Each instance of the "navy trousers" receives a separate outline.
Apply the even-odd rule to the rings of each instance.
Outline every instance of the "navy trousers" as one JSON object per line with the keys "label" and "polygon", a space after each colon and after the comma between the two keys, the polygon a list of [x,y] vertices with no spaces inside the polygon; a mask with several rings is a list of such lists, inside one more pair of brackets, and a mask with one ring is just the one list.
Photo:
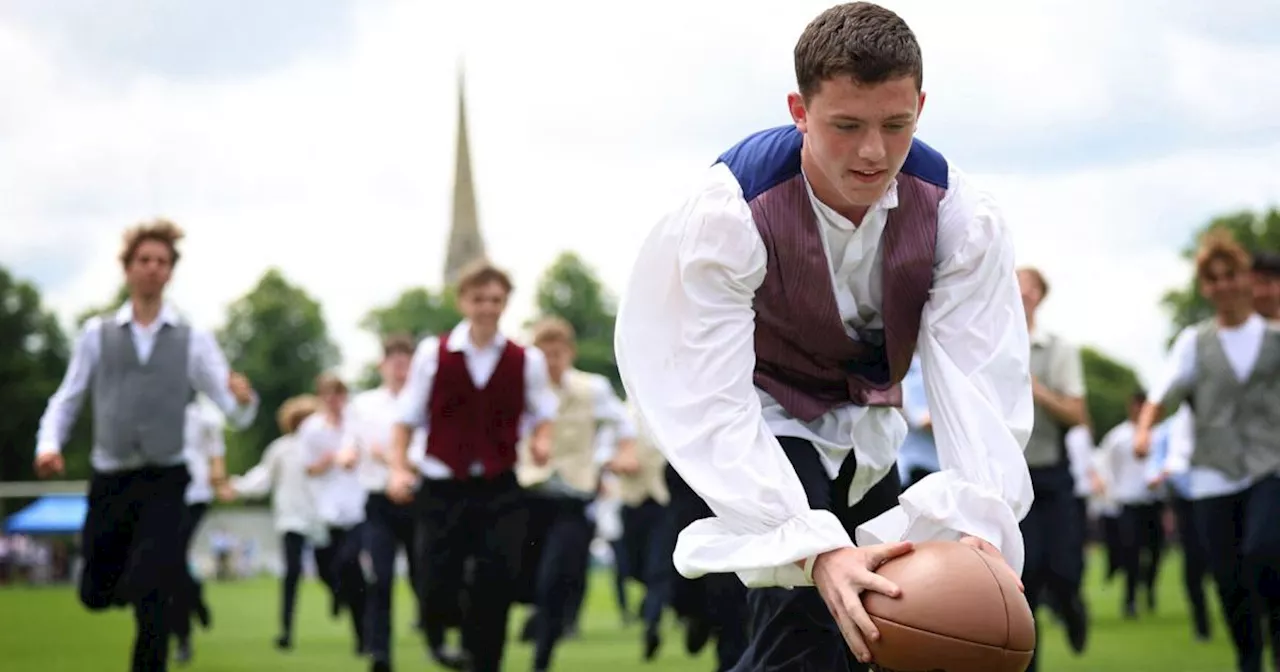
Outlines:
{"label": "navy trousers", "polygon": [[[1076,528],[1080,524],[1072,474],[1065,466],[1030,469],[1035,498],[1030,511],[1020,524],[1024,542],[1026,557],[1022,576],[1027,600],[1034,614],[1043,596],[1050,598],[1067,619],[1084,620],[1080,591],[1083,574],[1083,558],[1082,535]],[[1037,670],[1037,661],[1034,657],[1028,672]]]}
{"label": "navy trousers", "polygon": [[170,609],[185,572],[185,546],[180,532],[187,513],[184,498],[190,476],[185,466],[151,467],[115,473],[94,473],[90,483],[87,514],[82,531],[84,567],[80,578],[79,595],[81,601],[91,612],[132,605],[136,631],[132,655],[132,671],[137,672],[163,672],[168,669],[168,642],[171,622]]}
{"label": "navy trousers", "polygon": [[542,543],[542,552],[537,566],[534,670],[549,670],[553,653],[585,592],[591,541],[594,533],[594,525],[586,515],[587,502],[567,497],[547,496],[555,512]]}
{"label": "navy trousers", "polygon": [[[1193,506],[1202,540],[1208,553],[1207,557],[1237,656],[1237,669],[1241,672],[1261,672],[1266,639],[1272,643],[1272,658],[1280,666],[1280,582],[1280,524],[1280,477],[1274,475],[1263,479],[1241,493],[1196,501]],[[1268,637],[1263,637],[1264,626]]]}
{"label": "navy trousers", "polygon": [[411,558],[415,547],[416,520],[412,506],[395,504],[382,493],[370,493],[367,500],[363,544],[371,564],[371,581],[367,587],[364,627],[365,642],[371,659],[391,663],[392,614],[396,558],[402,547]]}
{"label": "navy trousers", "polygon": [[[795,589],[775,588],[750,589],[747,595],[751,641],[737,665],[733,668],[734,672],[863,672],[870,668],[857,661],[816,588],[808,587]],[[892,469],[853,506],[847,505],[847,493],[856,469],[856,461],[852,455],[847,458],[835,480],[831,480],[811,442],[783,436],[779,441],[805,489],[811,508],[832,510],[852,537],[857,526],[896,506],[901,489],[897,469]]]}

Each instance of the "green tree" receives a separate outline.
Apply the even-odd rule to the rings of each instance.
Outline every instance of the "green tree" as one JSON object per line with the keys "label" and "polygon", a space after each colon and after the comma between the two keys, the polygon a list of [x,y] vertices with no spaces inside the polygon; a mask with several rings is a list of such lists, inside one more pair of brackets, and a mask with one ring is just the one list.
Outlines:
{"label": "green tree", "polygon": [[536,295],[538,317],[556,316],[569,322],[575,330],[578,343],[577,367],[582,370],[600,374],[609,378],[620,395],[624,393],[617,368],[613,342],[617,303],[600,281],[594,270],[573,252],[563,252],[543,274],[538,285]]}
{"label": "green tree", "polygon": [[[402,292],[398,298],[390,304],[372,309],[362,319],[359,326],[379,340],[391,334],[410,334],[416,341],[431,335],[441,334],[450,330],[463,319],[456,302],[456,294],[451,287],[437,292],[424,287],[413,287]],[[381,384],[376,363],[370,363],[364,368],[358,383],[361,388],[370,389]]]}
{"label": "green tree", "polygon": [[287,398],[313,390],[315,377],[339,364],[339,350],[330,338],[321,305],[302,288],[290,283],[279,270],[272,268],[267,271],[253,289],[230,306],[226,324],[218,334],[218,338],[233,369],[248,377],[260,397],[260,410],[251,427],[242,432],[230,433],[227,443],[227,465],[230,472],[239,473],[255,464],[268,443],[279,436],[274,413]]}
{"label": "green tree", "polygon": [[1093,428],[1094,440],[1099,442],[1106,433],[1126,419],[1129,400],[1132,394],[1141,387],[1138,377],[1132,368],[1091,347],[1082,347],[1081,352],[1087,395],[1086,403]]}
{"label": "green tree", "polygon": [[[0,382],[0,408],[5,409],[0,415],[0,481],[29,480],[34,478],[33,464],[35,444],[40,421],[49,399],[61,382],[69,361],[70,345],[54,314],[43,306],[39,291],[33,284],[19,279],[0,266]],[[83,414],[66,448],[68,478],[85,478],[88,474],[87,425]]]}
{"label": "green tree", "polygon": [[[1185,259],[1192,260],[1203,236],[1210,230],[1220,227],[1227,228],[1246,249],[1280,251],[1280,209],[1273,208],[1263,213],[1241,211],[1217,217],[1196,231],[1192,239],[1183,249],[1182,255]],[[1167,291],[1162,300],[1162,305],[1169,314],[1173,324],[1173,331],[1170,337],[1170,343],[1181,330],[1212,316],[1213,310],[1200,294],[1198,284],[1193,274],[1183,288]]]}

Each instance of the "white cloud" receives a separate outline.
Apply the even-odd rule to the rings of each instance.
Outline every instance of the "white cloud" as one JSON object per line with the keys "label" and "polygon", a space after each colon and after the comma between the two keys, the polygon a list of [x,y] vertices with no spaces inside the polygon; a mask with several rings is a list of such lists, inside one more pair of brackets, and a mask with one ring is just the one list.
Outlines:
{"label": "white cloud", "polygon": [[[25,263],[57,244],[87,260],[76,275],[47,292],[48,301],[66,317],[110,295],[120,273],[114,259],[120,228],[160,213],[183,223],[190,235],[172,296],[202,325],[215,326],[227,305],[273,264],[320,299],[352,372],[374,354],[374,343],[354,326],[364,311],[414,284],[439,282],[450,213],[456,56],[465,46],[472,145],[481,221],[493,257],[513,271],[518,286],[509,322],[514,328],[529,314],[536,277],[560,250],[574,248],[617,290],[627,280],[634,251],[652,223],[721,150],[748,131],[787,120],[783,97],[792,86],[790,54],[796,36],[826,2],[659,2],[619,15],[601,3],[561,1],[474,5],[467,16],[420,1],[360,7],[350,36],[285,67],[207,81],[137,75],[124,86],[102,87],[82,71],[57,67],[51,46],[0,22],[0,83],[19,103],[0,109],[0,223],[0,260],[23,275]],[[1176,253],[1192,228],[1219,210],[1266,204],[1280,198],[1277,146],[1266,152],[1211,151],[1070,174],[975,176],[1002,196],[1024,261],[1044,267],[1056,285],[1044,318],[1053,328],[1153,370],[1168,328],[1154,301],[1185,272]],[[1141,109],[1141,115],[1218,113],[1178,91],[1192,91],[1218,44],[1196,42],[1205,53],[1148,73],[1116,61],[1142,39],[1155,51],[1166,38],[1152,18],[1107,2],[1056,2],[892,3],[911,22],[924,44],[930,105],[922,132],[938,147],[965,136],[1035,137],[1067,123],[1142,125],[1124,100],[1128,78],[1140,75],[1163,109]],[[1168,230],[1168,240],[1152,240],[1152,230]]]}

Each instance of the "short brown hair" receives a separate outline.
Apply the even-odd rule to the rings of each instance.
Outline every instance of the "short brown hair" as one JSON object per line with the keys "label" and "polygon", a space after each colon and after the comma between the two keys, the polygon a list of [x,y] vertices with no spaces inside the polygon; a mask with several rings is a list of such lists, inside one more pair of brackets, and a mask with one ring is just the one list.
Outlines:
{"label": "short brown hair", "polygon": [[468,291],[495,282],[501,285],[509,296],[513,288],[509,275],[484,259],[478,259],[466,265],[460,272],[456,290],[459,297],[463,296]]}
{"label": "short brown hair", "polygon": [[316,394],[320,395],[335,394],[345,394],[349,391],[346,385],[337,375],[327,372],[317,376],[315,384]]}
{"label": "short brown hair", "polygon": [[409,334],[398,333],[385,336],[382,342],[383,358],[396,354],[404,354],[412,356],[415,352],[416,347],[413,339]]}
{"label": "short brown hair", "polygon": [[794,49],[794,65],[799,91],[806,100],[817,93],[824,81],[841,76],[848,77],[861,84],[878,84],[901,77],[912,76],[918,91],[922,86],[922,55],[916,37],[904,20],[892,11],[868,2],[853,2],[832,7],[822,13],[805,28]]}
{"label": "short brown hair", "polygon": [[576,343],[575,330],[569,322],[561,318],[552,316],[542,319],[533,328],[533,342],[535,346],[540,347],[552,343],[563,343],[573,347]]}
{"label": "short brown hair", "polygon": [[1247,272],[1251,269],[1252,261],[1251,256],[1247,250],[1237,242],[1231,231],[1224,227],[1216,227],[1203,234],[1195,258],[1196,278],[1204,278],[1211,263],[1215,261],[1223,261],[1232,269],[1241,272]]}
{"label": "short brown hair", "polygon": [[277,411],[277,422],[282,434],[293,434],[304,420],[318,410],[320,406],[320,401],[315,395],[306,394],[293,397],[285,401]]}
{"label": "short brown hair", "polygon": [[168,220],[160,218],[136,225],[126,230],[123,235],[122,247],[119,257],[122,266],[127,267],[133,258],[138,248],[143,242],[150,241],[160,242],[167,246],[171,253],[171,266],[176,266],[181,255],[177,248],[177,244],[186,234],[179,226]]}
{"label": "short brown hair", "polygon": [[1020,274],[1024,273],[1033,278],[1041,289],[1041,299],[1047,297],[1049,290],[1049,286],[1043,273],[1037,268],[1029,266],[1025,266],[1018,269],[1016,272]]}

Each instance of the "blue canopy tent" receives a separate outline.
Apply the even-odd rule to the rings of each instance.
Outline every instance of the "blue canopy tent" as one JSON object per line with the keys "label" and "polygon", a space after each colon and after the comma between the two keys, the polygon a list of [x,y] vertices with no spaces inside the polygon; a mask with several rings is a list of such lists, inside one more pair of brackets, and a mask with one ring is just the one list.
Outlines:
{"label": "blue canopy tent", "polygon": [[46,535],[73,534],[81,532],[87,511],[87,496],[83,494],[55,494],[44,496],[11,516],[5,522],[6,534]]}

